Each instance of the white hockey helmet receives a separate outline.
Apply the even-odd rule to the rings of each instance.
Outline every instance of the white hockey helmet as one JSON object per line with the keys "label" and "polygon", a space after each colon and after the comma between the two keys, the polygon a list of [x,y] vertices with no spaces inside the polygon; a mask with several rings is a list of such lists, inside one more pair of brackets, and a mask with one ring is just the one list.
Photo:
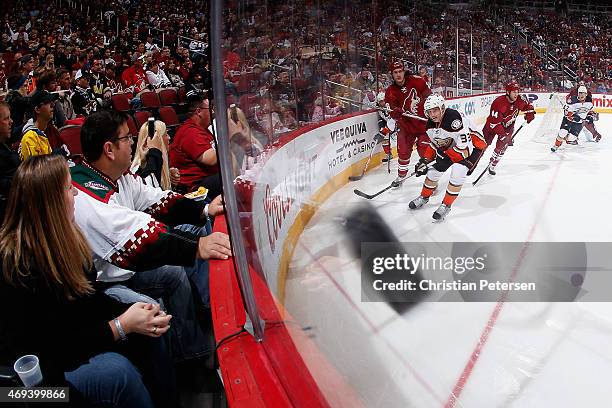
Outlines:
{"label": "white hockey helmet", "polygon": [[376,96],[376,102],[380,103],[380,102],[384,101],[385,97],[385,92],[379,92]]}
{"label": "white hockey helmet", "polygon": [[587,90],[586,86],[582,85],[580,87],[579,85],[577,92],[580,93],[588,94],[588,90]]}
{"label": "white hockey helmet", "polygon": [[436,108],[436,107],[440,108],[441,111],[444,111],[445,107],[445,99],[439,94],[435,93],[428,96],[424,103],[424,106],[425,116],[429,117],[428,116],[427,112],[432,109]]}

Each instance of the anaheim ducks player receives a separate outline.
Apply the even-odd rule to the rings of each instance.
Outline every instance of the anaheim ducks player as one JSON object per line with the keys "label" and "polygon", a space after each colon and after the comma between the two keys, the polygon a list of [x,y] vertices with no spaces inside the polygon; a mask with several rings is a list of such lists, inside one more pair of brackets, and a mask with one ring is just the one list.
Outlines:
{"label": "anaheim ducks player", "polygon": [[[409,209],[418,209],[428,202],[442,175],[450,168],[451,173],[445,196],[441,205],[432,215],[435,220],[443,220],[450,210],[461,189],[467,174],[475,165],[481,153],[487,146],[483,137],[475,131],[468,118],[463,117],[457,110],[445,107],[445,99],[438,94],[431,94],[424,103],[425,114],[429,119],[426,126],[426,133],[431,143],[415,167],[415,176],[426,175],[420,196],[409,203]],[[428,164],[435,160],[435,164],[429,168]]]}
{"label": "anaheim ducks player", "polygon": [[390,136],[396,132],[397,128],[395,120],[391,118],[389,113],[390,107],[385,101],[385,92],[379,92],[376,98],[378,113],[378,119],[379,135],[383,136],[382,146],[386,156],[381,160],[384,164],[392,159],[390,143]]}
{"label": "anaheim ducks player", "polygon": [[564,140],[571,145],[577,145],[577,139],[586,121],[593,121],[596,113],[592,111],[593,107],[592,98],[588,96],[588,89],[584,86],[579,86],[578,91],[576,95],[568,95],[564,109],[565,113],[559,132],[551,151],[554,152],[559,148]]}

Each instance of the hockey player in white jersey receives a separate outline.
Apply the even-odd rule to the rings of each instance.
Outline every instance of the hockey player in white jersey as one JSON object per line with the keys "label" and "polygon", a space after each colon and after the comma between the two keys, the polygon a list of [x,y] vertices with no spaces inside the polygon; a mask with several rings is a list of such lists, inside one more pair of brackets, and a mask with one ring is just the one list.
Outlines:
{"label": "hockey player in white jersey", "polygon": [[[459,111],[449,108],[445,108],[445,100],[440,94],[432,94],[426,100],[424,106],[425,114],[428,118],[426,133],[431,143],[415,167],[415,176],[426,175],[420,196],[409,203],[409,209],[418,209],[428,202],[440,179],[449,168],[451,173],[445,196],[441,205],[433,214],[434,220],[443,220],[450,210],[461,189],[469,170],[474,167],[481,153],[487,146],[483,137]],[[435,160],[432,166],[428,165]]]}
{"label": "hockey player in white jersey", "polygon": [[390,143],[390,136],[396,132],[397,128],[395,120],[389,115],[390,107],[385,101],[385,92],[379,92],[376,98],[378,113],[378,120],[379,134],[383,136],[382,146],[386,156],[382,160],[383,163],[389,162],[392,158]]}
{"label": "hockey player in white jersey", "polygon": [[592,97],[588,95],[588,92],[585,86],[580,86],[576,95],[569,94],[566,100],[567,103],[564,108],[565,114],[553,147],[550,148],[553,153],[560,147],[564,140],[570,145],[577,145],[577,139],[586,121],[595,121],[597,116],[593,109]]}

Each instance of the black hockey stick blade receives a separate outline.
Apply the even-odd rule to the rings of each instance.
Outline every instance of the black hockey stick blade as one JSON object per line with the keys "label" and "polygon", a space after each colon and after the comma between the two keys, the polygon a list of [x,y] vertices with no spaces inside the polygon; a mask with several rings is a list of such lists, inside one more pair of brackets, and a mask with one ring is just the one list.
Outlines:
{"label": "black hockey stick blade", "polygon": [[350,181],[357,181],[362,179],[363,177],[363,173],[362,175],[354,176],[349,176],[348,179]]}
{"label": "black hockey stick blade", "polygon": [[489,165],[486,166],[486,167],[474,182],[472,182],[472,185],[475,186],[478,182],[484,175],[488,170],[489,169]]}
{"label": "black hockey stick blade", "polygon": [[354,193],[359,196],[368,199],[372,199],[383,193],[388,190],[392,188],[392,187],[391,183],[390,185],[381,190],[376,193],[371,195],[363,192],[357,189],[354,190]]}

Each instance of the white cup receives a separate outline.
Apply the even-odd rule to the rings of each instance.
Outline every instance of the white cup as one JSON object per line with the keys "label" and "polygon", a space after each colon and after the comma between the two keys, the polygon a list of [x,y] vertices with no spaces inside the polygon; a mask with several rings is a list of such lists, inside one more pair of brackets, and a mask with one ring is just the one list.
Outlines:
{"label": "white cup", "polygon": [[41,383],[43,379],[38,357],[35,355],[25,355],[16,360],[14,364],[14,370],[19,376],[25,387],[33,387]]}

